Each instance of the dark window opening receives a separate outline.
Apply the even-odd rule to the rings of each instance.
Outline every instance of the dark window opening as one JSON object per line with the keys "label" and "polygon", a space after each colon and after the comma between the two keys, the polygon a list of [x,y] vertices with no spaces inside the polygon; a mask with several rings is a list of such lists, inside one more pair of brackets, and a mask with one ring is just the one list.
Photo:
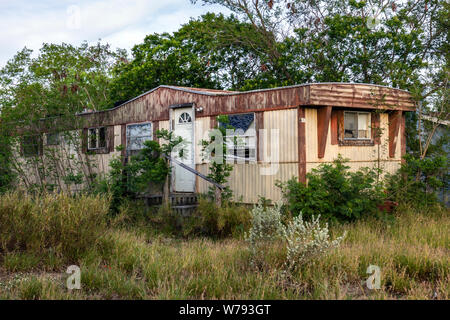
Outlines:
{"label": "dark window opening", "polygon": [[32,135],[34,136],[26,136],[22,137],[22,151],[24,156],[27,157],[39,156],[40,154],[40,143],[41,141],[40,136],[36,135]]}
{"label": "dark window opening", "polygon": [[101,127],[99,128],[92,128],[88,130],[88,149],[91,150],[106,148],[107,146],[107,142],[106,127]]}

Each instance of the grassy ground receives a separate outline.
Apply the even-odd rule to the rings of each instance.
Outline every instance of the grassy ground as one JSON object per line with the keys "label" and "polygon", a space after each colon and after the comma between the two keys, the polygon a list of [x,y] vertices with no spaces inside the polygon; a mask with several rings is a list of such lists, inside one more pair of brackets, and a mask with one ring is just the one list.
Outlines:
{"label": "grassy ground", "polygon": [[[66,268],[70,264],[51,252],[37,255],[21,252],[0,253],[0,299],[449,299],[450,293],[450,242],[449,238],[450,222],[449,212],[440,210],[428,213],[402,209],[393,221],[370,220],[330,228],[336,236],[347,230],[348,235],[341,247],[313,263],[304,266],[295,275],[287,276],[281,271],[285,253],[276,244],[267,248],[266,267],[257,271],[250,263],[250,256],[244,240],[231,239],[216,241],[205,239],[182,240],[149,231],[148,227],[122,228],[111,229],[101,237],[97,246],[88,250],[75,263],[81,267],[81,289],[69,291],[66,287]],[[366,270],[369,265],[378,265],[381,269],[381,290],[368,290],[365,284],[367,277]]]}

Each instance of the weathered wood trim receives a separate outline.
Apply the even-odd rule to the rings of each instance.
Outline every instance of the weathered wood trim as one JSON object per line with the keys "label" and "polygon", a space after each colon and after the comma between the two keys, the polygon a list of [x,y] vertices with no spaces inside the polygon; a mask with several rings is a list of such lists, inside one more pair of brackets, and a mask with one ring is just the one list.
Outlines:
{"label": "weathered wood trim", "polygon": [[393,111],[389,113],[389,157],[395,157],[395,152],[398,140],[398,135],[402,119],[402,111]]}
{"label": "weathered wood trim", "polygon": [[369,139],[352,139],[354,140],[348,139],[344,139],[341,141],[339,141],[339,146],[374,146],[375,144],[373,140]]}
{"label": "weathered wood trim", "polygon": [[126,124],[122,124],[121,127],[121,143],[122,147],[121,154],[124,159],[126,156]]}
{"label": "weathered wood trim", "polygon": [[152,122],[152,137],[154,141],[159,142],[159,140],[157,136],[157,132],[159,129],[159,121],[156,121]]}
{"label": "weathered wood trim", "polygon": [[306,183],[306,134],[305,111],[305,107],[298,107],[297,125],[298,129],[298,144],[299,160],[298,165],[299,181],[305,183]]}
{"label": "weathered wood trim", "polygon": [[338,140],[339,144],[344,141],[345,132],[344,125],[344,110],[337,110],[337,114],[338,132]]}
{"label": "weathered wood trim", "polygon": [[86,154],[87,153],[88,143],[88,130],[87,128],[83,128],[82,133],[81,140],[82,138],[81,144],[82,142],[82,153]]}
{"label": "weathered wood trim", "polygon": [[319,108],[317,111],[317,127],[318,149],[318,156],[319,158],[323,158],[325,154],[326,145],[328,132],[330,121],[331,116],[332,106],[324,106],[326,107]]}
{"label": "weathered wood trim", "polygon": [[401,151],[402,163],[406,163],[405,162],[404,156],[406,155],[406,114],[404,113],[402,114],[401,127]]}
{"label": "weathered wood trim", "polygon": [[113,152],[115,151],[114,138],[114,126],[110,126],[105,130],[107,130],[107,134],[108,140],[107,144],[109,152]]}
{"label": "weathered wood trim", "polygon": [[331,120],[331,133],[330,131],[331,137],[331,144],[333,145],[337,145],[338,143],[338,110],[336,110],[333,108],[331,112],[331,117],[330,122]]}
{"label": "weathered wood trim", "polygon": [[256,130],[257,150],[257,161],[262,161],[263,155],[264,146],[263,135],[259,134],[261,133],[260,131],[264,129],[264,112],[256,112],[255,115],[255,126]]}
{"label": "weathered wood trim", "polygon": [[210,129],[215,129],[217,126],[218,125],[217,120],[217,116],[211,116],[210,119]]}
{"label": "weathered wood trim", "polygon": [[378,112],[372,112],[371,115],[371,134],[374,144],[380,144],[381,142],[380,120],[380,113]]}

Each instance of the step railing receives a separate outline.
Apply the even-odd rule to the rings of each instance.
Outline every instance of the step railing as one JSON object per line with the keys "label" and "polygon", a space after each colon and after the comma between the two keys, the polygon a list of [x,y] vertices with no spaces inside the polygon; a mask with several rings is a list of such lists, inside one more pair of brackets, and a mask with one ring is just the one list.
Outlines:
{"label": "step railing", "polygon": [[170,161],[189,171],[199,177],[212,184],[221,190],[223,190],[225,187],[222,185],[209,178],[198,171],[175,159],[170,157],[170,156],[163,154],[164,157]]}

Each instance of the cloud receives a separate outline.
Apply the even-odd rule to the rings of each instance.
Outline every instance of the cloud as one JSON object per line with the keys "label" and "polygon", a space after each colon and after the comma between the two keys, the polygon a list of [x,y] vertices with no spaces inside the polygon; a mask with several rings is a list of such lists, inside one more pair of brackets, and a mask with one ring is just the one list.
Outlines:
{"label": "cloud", "polygon": [[0,11],[2,15],[0,22],[0,67],[17,52],[25,46],[36,51],[41,47],[42,43],[59,43],[64,42],[76,45],[85,40],[89,42],[96,42],[99,38],[115,47],[129,49],[134,45],[143,41],[145,35],[153,33],[172,32],[178,29],[180,25],[188,22],[191,17],[196,17],[209,11],[218,12],[229,12],[217,6],[210,6],[192,5],[189,0],[153,0],[149,1],[141,0],[91,0],[67,1],[45,0],[37,2],[33,2],[22,0],[11,1],[7,0],[0,0]]}

